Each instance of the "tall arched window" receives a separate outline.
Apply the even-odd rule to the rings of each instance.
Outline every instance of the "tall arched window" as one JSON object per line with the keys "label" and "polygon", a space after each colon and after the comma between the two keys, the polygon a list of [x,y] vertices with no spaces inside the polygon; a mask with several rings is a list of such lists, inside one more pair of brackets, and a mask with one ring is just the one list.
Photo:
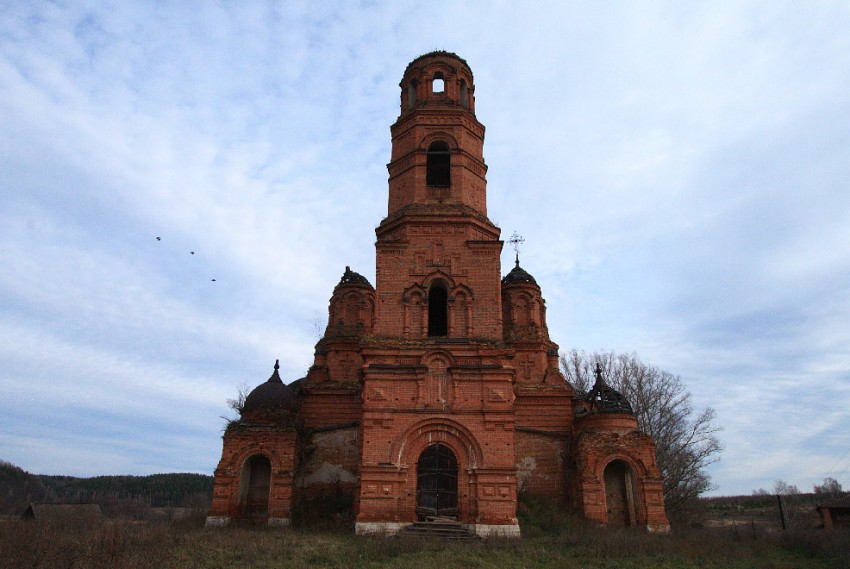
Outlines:
{"label": "tall arched window", "polygon": [[430,144],[427,150],[427,163],[426,184],[429,186],[438,186],[445,187],[450,186],[451,180],[451,151],[449,145],[443,141],[437,141]]}
{"label": "tall arched window", "polygon": [[467,83],[461,79],[460,84],[460,103],[462,107],[469,108],[468,90]]}
{"label": "tall arched window", "polygon": [[428,302],[428,337],[448,336],[448,296],[445,284],[440,281],[436,281],[429,287]]}

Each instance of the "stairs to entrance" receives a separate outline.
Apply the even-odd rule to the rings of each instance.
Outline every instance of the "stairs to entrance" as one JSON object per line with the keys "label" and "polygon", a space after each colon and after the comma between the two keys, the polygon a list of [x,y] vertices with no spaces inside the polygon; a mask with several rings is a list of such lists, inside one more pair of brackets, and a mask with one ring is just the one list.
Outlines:
{"label": "stairs to entrance", "polygon": [[436,518],[426,521],[422,521],[416,522],[412,525],[405,528],[398,534],[400,537],[413,538],[421,538],[436,539],[452,541],[478,541],[480,538],[463,527],[461,523],[451,519],[440,518]]}

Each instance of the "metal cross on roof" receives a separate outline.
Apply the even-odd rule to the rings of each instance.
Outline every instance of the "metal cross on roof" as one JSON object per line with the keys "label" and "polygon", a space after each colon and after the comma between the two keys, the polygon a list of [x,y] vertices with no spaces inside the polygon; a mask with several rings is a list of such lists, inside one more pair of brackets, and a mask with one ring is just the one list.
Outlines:
{"label": "metal cross on roof", "polygon": [[516,254],[516,261],[517,267],[519,264],[518,255],[519,251],[519,247],[525,240],[518,232],[514,231],[508,241],[514,249]]}

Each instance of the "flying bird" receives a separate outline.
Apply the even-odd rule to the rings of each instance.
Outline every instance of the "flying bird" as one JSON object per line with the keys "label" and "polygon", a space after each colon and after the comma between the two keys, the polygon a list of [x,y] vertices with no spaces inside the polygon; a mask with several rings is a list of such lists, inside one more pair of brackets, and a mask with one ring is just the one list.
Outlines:
{"label": "flying bird", "polygon": [[157,241],[161,241],[161,237],[157,236],[156,239]]}
{"label": "flying bird", "polygon": [[190,254],[193,255],[196,253],[194,251],[190,251]]}
{"label": "flying bird", "polygon": [[211,279],[211,282],[216,282],[216,279]]}

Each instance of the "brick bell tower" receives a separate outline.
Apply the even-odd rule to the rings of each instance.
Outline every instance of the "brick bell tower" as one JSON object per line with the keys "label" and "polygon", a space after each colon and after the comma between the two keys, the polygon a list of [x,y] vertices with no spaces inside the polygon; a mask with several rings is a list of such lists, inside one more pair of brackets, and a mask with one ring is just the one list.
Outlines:
{"label": "brick bell tower", "polygon": [[473,74],[464,60],[449,52],[430,52],[408,64],[401,82],[401,114],[391,129],[392,153],[390,162],[388,215],[376,229],[376,319],[373,337],[363,341],[362,442],[357,533],[391,533],[412,522],[435,517],[455,518],[480,535],[519,535],[516,515],[517,475],[514,450],[513,369],[505,365],[507,353],[503,344],[500,257],[502,246],[500,231],[486,216],[486,166],[483,159],[484,126],[476,119]]}

